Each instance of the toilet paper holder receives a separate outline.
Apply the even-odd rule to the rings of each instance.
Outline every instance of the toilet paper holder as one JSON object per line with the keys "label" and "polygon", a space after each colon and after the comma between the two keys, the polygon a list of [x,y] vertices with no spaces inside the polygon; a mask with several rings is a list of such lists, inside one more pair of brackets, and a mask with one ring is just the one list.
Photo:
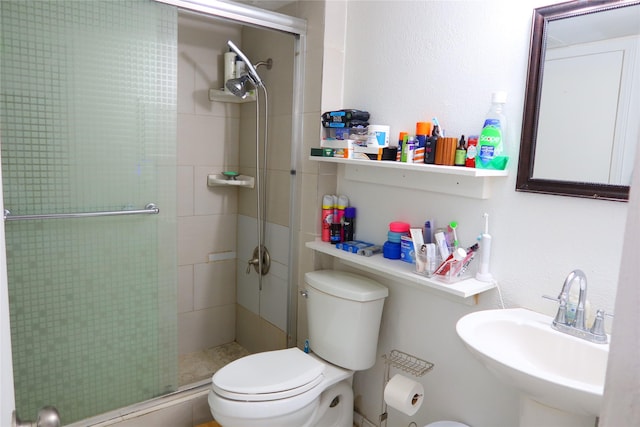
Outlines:
{"label": "toilet paper holder", "polygon": [[388,416],[387,409],[387,405],[384,399],[384,389],[390,380],[390,371],[391,367],[397,368],[414,376],[419,377],[423,376],[434,368],[434,364],[425,360],[401,351],[393,349],[387,356],[386,354],[382,356],[385,362],[385,372],[383,386],[383,396],[382,401],[383,413],[379,416],[380,426],[386,426],[386,421]]}

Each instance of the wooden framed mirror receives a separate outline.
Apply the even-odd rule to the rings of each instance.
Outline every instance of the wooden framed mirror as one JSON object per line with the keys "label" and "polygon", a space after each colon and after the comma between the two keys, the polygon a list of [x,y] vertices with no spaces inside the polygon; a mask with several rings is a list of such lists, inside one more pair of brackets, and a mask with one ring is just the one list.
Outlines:
{"label": "wooden framed mirror", "polygon": [[579,0],[534,9],[521,142],[516,187],[518,191],[622,201],[627,201],[636,148],[640,140],[640,0],[613,1],[609,0]]}

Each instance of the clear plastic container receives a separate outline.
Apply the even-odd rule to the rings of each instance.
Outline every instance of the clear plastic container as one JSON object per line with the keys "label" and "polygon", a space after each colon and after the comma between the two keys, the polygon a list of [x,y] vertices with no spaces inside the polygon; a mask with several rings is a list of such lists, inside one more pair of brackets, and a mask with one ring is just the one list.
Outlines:
{"label": "clear plastic container", "polygon": [[426,277],[438,279],[446,283],[453,283],[473,277],[473,270],[475,266],[474,260],[477,252],[470,252],[459,259],[451,258],[444,262],[436,250],[435,255],[430,260],[426,250],[420,250],[416,255],[416,265],[415,272]]}

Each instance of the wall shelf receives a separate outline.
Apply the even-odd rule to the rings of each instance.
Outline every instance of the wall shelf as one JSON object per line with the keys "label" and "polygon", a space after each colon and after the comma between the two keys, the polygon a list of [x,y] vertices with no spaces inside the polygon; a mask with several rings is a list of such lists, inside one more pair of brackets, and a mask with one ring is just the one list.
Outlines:
{"label": "wall shelf", "polygon": [[495,282],[482,282],[472,278],[449,284],[439,280],[414,273],[415,265],[398,260],[385,259],[381,253],[367,257],[343,251],[328,243],[317,240],[304,244],[308,248],[332,256],[354,267],[362,270],[380,274],[393,279],[397,279],[425,290],[434,290],[463,299],[474,297],[472,302],[477,304],[477,296],[481,293],[496,288]]}
{"label": "wall shelf", "polygon": [[207,184],[209,187],[226,186],[231,186],[249,188],[254,188],[254,177],[247,176],[243,175],[238,175],[235,179],[227,177],[222,174],[211,174],[207,176]]}
{"label": "wall shelf", "polygon": [[[496,178],[508,176],[508,170],[493,170],[462,167],[383,161],[310,156],[308,160],[340,164],[345,166],[345,179],[373,184],[388,185],[481,199],[489,199],[491,192],[491,182]],[[430,175],[425,179],[425,174]]]}
{"label": "wall shelf", "polygon": [[216,102],[235,103],[243,103],[254,102],[257,98],[254,96],[247,95],[244,99],[236,96],[223,90],[215,89],[209,89],[209,99],[211,102],[218,101]]}

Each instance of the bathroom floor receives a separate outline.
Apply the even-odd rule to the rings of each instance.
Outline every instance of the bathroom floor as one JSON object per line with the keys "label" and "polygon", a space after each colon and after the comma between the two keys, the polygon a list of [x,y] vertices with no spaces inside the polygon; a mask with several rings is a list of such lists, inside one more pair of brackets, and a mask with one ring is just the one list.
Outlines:
{"label": "bathroom floor", "polygon": [[236,342],[232,342],[220,346],[179,356],[179,386],[183,386],[189,384],[209,378],[219,369],[232,361],[249,354],[250,353]]}

